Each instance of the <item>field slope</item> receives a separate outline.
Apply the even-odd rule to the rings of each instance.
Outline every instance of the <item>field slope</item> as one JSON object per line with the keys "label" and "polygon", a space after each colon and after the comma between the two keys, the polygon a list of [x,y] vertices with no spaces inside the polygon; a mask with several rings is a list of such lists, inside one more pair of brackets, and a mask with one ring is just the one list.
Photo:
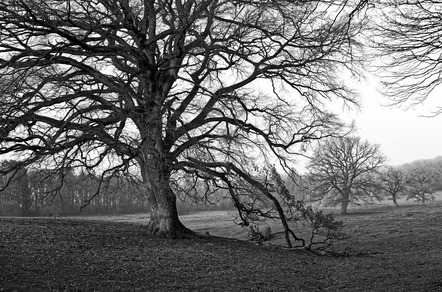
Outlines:
{"label": "field slope", "polygon": [[[386,207],[363,210],[343,218],[352,237],[344,246],[352,246],[352,255],[343,257],[315,255],[301,250],[289,250],[274,246],[260,246],[240,240],[211,237],[204,239],[174,240],[161,239],[145,235],[143,224],[87,220],[24,218],[0,218],[0,291],[246,291],[442,291],[442,205],[439,201],[424,205],[410,205],[398,208]],[[198,225],[205,226],[201,217]]]}

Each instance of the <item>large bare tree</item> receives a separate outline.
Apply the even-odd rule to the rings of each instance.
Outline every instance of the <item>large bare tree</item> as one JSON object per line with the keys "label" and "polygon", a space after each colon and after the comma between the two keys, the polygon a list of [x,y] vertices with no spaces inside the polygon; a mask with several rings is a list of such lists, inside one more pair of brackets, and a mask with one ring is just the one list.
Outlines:
{"label": "large bare tree", "polygon": [[[383,93],[390,98],[394,105],[404,105],[408,107],[421,103],[426,100],[429,96],[442,82],[440,74],[442,70],[442,41],[440,35],[442,31],[442,2],[435,0],[383,0],[376,2],[376,8],[370,9],[373,22],[369,36],[373,51],[373,59],[378,61],[370,63],[377,69],[377,75],[381,77],[383,85]],[[433,110],[433,114],[440,114],[442,110],[442,105]]]}
{"label": "large bare tree", "polygon": [[[47,0],[5,0],[0,3],[0,156],[16,158],[19,167],[44,165],[59,170],[80,168],[103,173],[103,179],[116,172],[138,172],[146,192],[150,209],[149,233],[178,238],[193,233],[180,222],[177,214],[175,190],[184,190],[196,184],[204,185],[207,193],[219,187],[228,191],[237,206],[241,205],[236,187],[248,185],[253,189],[272,196],[262,183],[249,171],[256,162],[277,158],[282,166],[287,167],[304,142],[336,134],[342,126],[335,116],[323,108],[322,100],[338,99],[352,104],[354,96],[339,78],[345,70],[355,73],[353,65],[358,61],[356,36],[360,30],[364,1],[272,1],[166,0]],[[195,184],[184,184],[190,180]]]}
{"label": "large bare tree", "polygon": [[329,198],[331,205],[341,204],[341,214],[346,214],[349,203],[370,202],[373,198],[380,199],[376,192],[376,179],[374,175],[385,161],[385,157],[381,153],[379,149],[379,145],[374,145],[362,140],[358,137],[346,137],[342,138],[332,138],[324,140],[315,150],[308,166],[312,189],[314,198],[318,199]]}

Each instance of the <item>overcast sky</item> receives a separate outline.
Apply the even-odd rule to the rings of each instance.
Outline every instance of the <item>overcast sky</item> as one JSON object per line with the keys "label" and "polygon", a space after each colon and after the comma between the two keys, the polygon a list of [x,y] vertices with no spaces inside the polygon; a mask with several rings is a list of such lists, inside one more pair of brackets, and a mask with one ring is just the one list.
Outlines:
{"label": "overcast sky", "polygon": [[433,158],[438,156],[442,156],[442,115],[434,117],[422,117],[435,110],[437,104],[442,107],[442,89],[433,93],[428,102],[410,109],[406,110],[402,108],[395,108],[383,106],[389,101],[379,93],[374,82],[368,83],[360,87],[362,108],[360,114],[355,111],[345,114],[350,118],[355,120],[358,131],[358,135],[372,143],[380,144],[382,153],[388,158],[387,163],[391,165],[397,165],[421,159]]}

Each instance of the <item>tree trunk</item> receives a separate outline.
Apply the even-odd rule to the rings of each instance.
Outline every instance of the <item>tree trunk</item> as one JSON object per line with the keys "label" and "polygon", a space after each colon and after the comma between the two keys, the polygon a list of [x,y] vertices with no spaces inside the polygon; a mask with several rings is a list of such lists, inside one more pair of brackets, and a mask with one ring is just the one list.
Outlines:
{"label": "tree trunk", "polygon": [[347,215],[347,210],[350,198],[350,196],[349,191],[345,191],[341,193],[342,197],[341,210],[341,214],[343,215]]}
{"label": "tree trunk", "polygon": [[[179,219],[177,210],[176,205],[176,200],[175,195],[166,192],[161,194],[149,194],[150,220],[147,227],[148,229],[148,233],[161,237],[176,238],[185,238],[194,235],[194,233],[183,225]],[[156,201],[156,203],[152,203],[152,201]]]}
{"label": "tree trunk", "polygon": [[[143,180],[147,195],[147,199],[150,211],[150,220],[147,226],[149,233],[155,235],[162,237],[175,238],[183,238],[196,235],[196,234],[184,226],[179,219],[176,202],[176,196],[170,186],[170,180],[172,160],[168,155],[171,145],[166,145],[163,139],[163,135],[162,112],[160,107],[155,106],[156,102],[152,101],[152,106],[140,120],[138,127],[140,131],[142,143],[137,161],[139,164]],[[154,100],[154,96],[161,100],[163,91],[159,89],[157,85],[153,86],[159,90],[150,97]]]}
{"label": "tree trunk", "polygon": [[348,201],[348,199],[343,199],[341,206],[341,214],[343,215],[347,215]]}
{"label": "tree trunk", "polygon": [[399,207],[398,203],[397,202],[396,195],[393,195],[392,197],[394,205],[394,207]]}
{"label": "tree trunk", "polygon": [[150,220],[147,226],[148,233],[161,237],[174,238],[183,238],[196,235],[196,234],[184,226],[179,219],[178,214],[175,195],[170,187],[170,173],[166,158],[161,153],[153,151],[147,151],[139,161],[144,184],[146,186],[147,198],[150,211]]}

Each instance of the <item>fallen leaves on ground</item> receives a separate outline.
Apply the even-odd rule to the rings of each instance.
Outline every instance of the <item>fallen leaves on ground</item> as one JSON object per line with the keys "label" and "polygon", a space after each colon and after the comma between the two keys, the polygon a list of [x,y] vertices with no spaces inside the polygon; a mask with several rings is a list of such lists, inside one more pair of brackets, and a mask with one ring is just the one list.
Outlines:
{"label": "fallen leaves on ground", "polygon": [[213,237],[198,239],[174,240],[158,238],[147,235],[144,226],[130,223],[117,223],[76,220],[28,218],[0,218],[0,291],[442,291],[442,203],[423,206],[414,206],[347,216],[344,220],[353,238],[342,246],[352,244],[352,253],[348,256],[319,256],[303,250],[290,250],[273,246],[261,246],[243,241]]}

